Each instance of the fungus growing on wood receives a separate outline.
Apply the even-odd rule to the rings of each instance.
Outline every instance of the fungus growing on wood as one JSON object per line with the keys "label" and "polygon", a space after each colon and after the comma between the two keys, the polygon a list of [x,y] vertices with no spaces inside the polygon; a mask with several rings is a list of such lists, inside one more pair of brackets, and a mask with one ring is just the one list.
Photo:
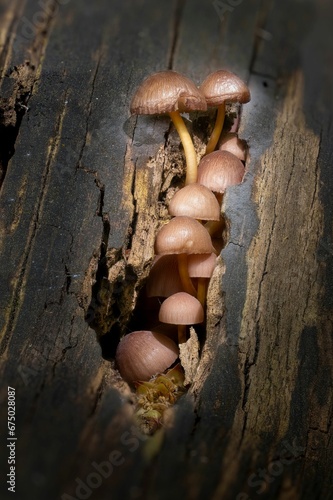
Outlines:
{"label": "fungus growing on wood", "polygon": [[217,150],[203,157],[200,162],[198,169],[198,182],[202,184],[215,193],[223,194],[227,187],[241,183],[245,172],[244,164],[233,154],[227,151],[223,151]]}
{"label": "fungus growing on wood", "polygon": [[136,381],[147,381],[153,376],[159,373],[162,373],[174,363],[178,357],[179,352],[176,344],[169,337],[152,331],[142,330],[133,332],[123,337],[118,346],[116,353],[116,363],[121,375],[128,383],[132,383]]}
{"label": "fungus growing on wood", "polygon": [[201,93],[192,81],[186,77],[174,71],[162,71],[147,77],[141,84],[133,97],[130,107],[131,113],[136,114],[163,114],[168,113],[172,120],[183,144],[187,167],[186,172],[186,185],[197,181],[197,157],[191,137],[179,112],[188,112],[196,110],[206,111],[207,107],[205,99]]}
{"label": "fungus growing on wood", "polygon": [[236,133],[226,133],[221,139],[219,146],[219,150],[223,151],[227,151],[231,153],[237,157],[240,161],[245,161],[246,157],[246,150],[245,141],[241,140]]}
{"label": "fungus growing on wood", "polygon": [[187,262],[187,254],[199,254],[211,253],[215,251],[212,245],[211,238],[205,227],[196,220],[190,217],[180,216],[172,219],[158,231],[155,241],[155,253],[158,255],[164,255],[177,254],[180,278],[185,291],[191,295],[196,296],[196,291],[188,275]]}
{"label": "fungus growing on wood", "polygon": [[161,305],[159,316],[159,321],[170,324],[178,325],[178,342],[181,343],[186,342],[186,325],[191,325],[203,322],[204,318],[204,313],[203,308],[199,301],[194,297],[184,292],[180,292],[167,298]]}
{"label": "fungus growing on wood", "polygon": [[[198,169],[198,182],[206,186],[207,188],[216,193],[216,196],[221,205],[223,194],[227,187],[238,184],[242,181],[245,171],[244,165],[242,163],[235,155],[227,151],[223,151],[217,150],[203,157],[200,162]],[[205,226],[211,236],[216,235],[222,231],[224,224],[223,218],[221,218],[219,222],[207,222],[206,226]]]}
{"label": "fungus growing on wood", "polygon": [[206,148],[206,154],[211,153],[215,149],[223,127],[225,114],[225,106],[226,102],[232,102],[245,103],[250,100],[250,93],[246,84],[237,76],[233,73],[226,70],[219,70],[207,76],[199,88],[202,93],[205,97],[208,107],[213,107],[217,106],[218,111],[214,128]]}
{"label": "fungus growing on wood", "polygon": [[192,255],[188,256],[188,271],[190,278],[198,278],[197,297],[203,307],[205,305],[207,286],[208,282],[211,277],[216,264],[216,253],[211,254],[197,255]]}
{"label": "fungus growing on wood", "polygon": [[169,214],[175,216],[187,216],[201,220],[219,220],[220,216],[220,208],[219,204],[211,190],[200,184],[194,183],[184,187],[177,192],[175,194],[171,200],[169,206]]}
{"label": "fungus growing on wood", "polygon": [[167,297],[178,292],[183,291],[183,286],[179,275],[177,255],[164,255],[160,256],[158,255],[155,260],[149,274],[146,286],[147,297]]}

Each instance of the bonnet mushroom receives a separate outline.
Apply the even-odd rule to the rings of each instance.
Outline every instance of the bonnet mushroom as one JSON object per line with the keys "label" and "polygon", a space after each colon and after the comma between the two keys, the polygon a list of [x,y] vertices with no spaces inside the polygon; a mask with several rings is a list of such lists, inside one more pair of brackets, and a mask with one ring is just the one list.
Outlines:
{"label": "bonnet mushroom", "polygon": [[[203,157],[200,162],[198,169],[198,182],[202,184],[215,193],[218,200],[221,205],[223,195],[227,187],[238,184],[242,181],[245,171],[244,165],[242,163],[236,156],[229,152],[219,150],[211,153]],[[214,235],[222,231],[224,223],[222,218],[218,223],[214,222],[207,222],[206,227],[210,235]]]}
{"label": "bonnet mushroom", "polygon": [[160,309],[159,318],[160,321],[165,323],[178,325],[178,343],[186,342],[186,325],[191,325],[203,322],[204,318],[204,313],[203,308],[199,301],[194,297],[184,292],[179,292],[167,298],[162,304]]}
{"label": "bonnet mushroom", "polygon": [[200,162],[198,169],[198,182],[214,192],[220,194],[220,200],[227,187],[241,183],[245,172],[244,164],[233,154],[227,151],[217,150],[203,157]]}
{"label": "bonnet mushroom", "polygon": [[224,135],[221,139],[219,146],[219,150],[227,151],[233,154],[242,161],[245,161],[246,157],[246,144],[244,140],[240,139],[236,133],[231,133],[231,132]]}
{"label": "bonnet mushroom", "polygon": [[216,265],[216,253],[208,254],[200,255],[201,254],[190,255],[188,258],[188,270],[190,278],[198,278],[197,294],[197,298],[200,302],[203,307],[205,306],[207,287],[207,283],[211,277],[213,272]]}
{"label": "bonnet mushroom", "polygon": [[183,290],[183,288],[179,273],[177,255],[170,255],[156,256],[152,267],[149,274],[146,286],[147,297],[166,297]]}
{"label": "bonnet mushroom", "polygon": [[207,107],[205,99],[193,82],[186,77],[175,71],[161,71],[147,77],[141,84],[134,95],[130,107],[131,113],[136,114],[159,114],[168,113],[172,120],[183,144],[187,167],[186,176],[186,185],[196,181],[197,177],[197,157],[191,137],[179,112],[187,112],[195,110],[200,110],[205,111]]}
{"label": "bonnet mushroom", "polygon": [[214,128],[206,148],[206,154],[211,153],[215,148],[222,131],[225,114],[225,106],[226,102],[237,102],[242,104],[248,102],[250,99],[250,92],[246,84],[237,76],[233,73],[226,70],[218,70],[207,77],[201,85],[199,89],[205,97],[208,107],[218,107],[218,112]]}
{"label": "bonnet mushroom", "polygon": [[200,220],[219,220],[220,216],[220,207],[218,202],[211,190],[199,183],[194,183],[186,186],[177,191],[170,201],[168,209],[171,216],[188,216]]}
{"label": "bonnet mushroom", "polygon": [[132,383],[136,381],[147,381],[153,376],[159,373],[162,373],[174,363],[178,357],[179,352],[177,345],[168,337],[162,334],[151,331],[143,330],[130,333],[123,338],[118,345],[116,353],[116,363],[121,375],[128,383]]}
{"label": "bonnet mushroom", "polygon": [[177,254],[180,278],[185,291],[195,297],[196,291],[188,275],[187,258],[187,254],[202,254],[216,252],[212,245],[211,237],[205,227],[196,220],[190,217],[184,216],[179,216],[172,219],[158,231],[155,241],[155,253],[158,255],[164,255]]}

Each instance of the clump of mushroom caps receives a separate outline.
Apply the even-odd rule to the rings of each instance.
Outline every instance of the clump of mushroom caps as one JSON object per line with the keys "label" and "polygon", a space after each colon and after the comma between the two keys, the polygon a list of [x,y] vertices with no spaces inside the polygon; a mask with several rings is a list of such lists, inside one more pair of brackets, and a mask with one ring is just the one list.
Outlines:
{"label": "clump of mushroom caps", "polygon": [[[235,132],[221,137],[221,150],[214,151],[222,132],[226,102],[249,102],[250,96],[248,88],[237,76],[225,70],[220,70],[208,76],[199,88],[188,78],[174,71],[163,71],[147,77],[137,90],[132,100],[130,108],[133,114],[156,114],[167,113],[171,118],[182,142],[186,161],[186,184],[175,193],[169,204],[170,220],[162,224],[156,236],[155,245],[155,258],[145,288],[148,297],[157,297],[161,304],[156,324],[152,329],[133,332],[125,336],[119,343],[116,355],[116,364],[123,378],[132,385],[148,384],[142,392],[153,390],[150,381],[176,364],[179,352],[174,335],[175,327],[178,333],[178,344],[185,343],[188,337],[188,326],[203,323],[205,316],[206,291],[222,243],[215,244],[214,236],[221,239],[223,224],[221,213],[222,197],[227,187],[240,183],[244,175],[245,148]],[[198,165],[197,156],[191,137],[181,116],[180,112],[205,111],[208,106],[218,106],[216,125],[207,146],[206,154]],[[173,333],[169,333],[167,325],[173,325]]]}

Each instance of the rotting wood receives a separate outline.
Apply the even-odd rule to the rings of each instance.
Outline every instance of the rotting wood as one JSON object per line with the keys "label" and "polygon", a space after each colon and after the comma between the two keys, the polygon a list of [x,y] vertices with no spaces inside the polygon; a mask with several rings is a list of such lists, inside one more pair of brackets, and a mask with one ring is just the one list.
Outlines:
{"label": "rotting wood", "polygon": [[[84,481],[94,469],[92,463],[106,461],[113,450],[120,450],[125,461],[91,493],[90,498],[126,497],[159,498],[277,498],[328,499],[332,497],[332,407],[331,394],[332,364],[330,351],[332,328],[332,177],[330,172],[332,127],[330,45],[332,6],[325,2],[242,2],[221,22],[212,4],[199,1],[167,3],[162,8],[155,3],[103,2],[77,4],[72,0],[52,22],[47,40],[28,114],[23,117],[2,189],[1,276],[2,332],[7,319],[11,320],[0,364],[3,381],[18,388],[17,410],[20,451],[18,455],[19,487],[22,498],[58,498],[65,493],[75,493],[76,477]],[[229,192],[224,206],[229,220],[229,243],[223,253],[221,266],[211,283],[209,328],[198,375],[190,393],[181,400],[170,416],[165,432],[152,442],[139,438],[131,427],[132,399],[119,377],[101,357],[100,346],[84,319],[98,265],[109,252],[120,256],[122,249],[128,250],[128,231],[134,209],[131,203],[121,208],[124,164],[132,140],[137,150],[132,153],[141,172],[163,144],[168,125],[158,120],[127,120],[128,103],[135,86],[146,74],[168,66],[200,81],[211,71],[225,65],[250,82],[253,98],[243,112],[240,134],[250,145],[249,171],[242,186]],[[6,31],[16,31],[14,19],[33,18],[36,2],[13,3],[14,15],[3,18]],[[29,40],[21,40],[21,48],[13,60],[10,36],[2,59],[10,67],[31,59]],[[303,208],[299,233],[295,225],[300,212],[282,219],[281,210],[290,210],[275,193],[273,183],[284,187],[292,205]],[[306,163],[305,191],[310,197],[308,206],[293,174]],[[263,220],[272,223],[274,206],[276,219],[269,240]],[[48,147],[61,139],[55,156],[50,157]],[[259,254],[259,248],[267,257],[266,270]],[[300,302],[305,313],[301,319],[296,305]],[[261,470],[268,471],[268,480],[258,476]],[[296,272],[291,276],[285,257]],[[251,200],[252,179],[257,188]],[[309,141],[301,143],[301,129]],[[295,261],[287,251],[295,247]],[[43,204],[39,186],[44,182]],[[58,124],[64,112],[60,137]],[[219,285],[219,273],[223,274],[222,289]],[[270,317],[277,319],[271,329]]]}

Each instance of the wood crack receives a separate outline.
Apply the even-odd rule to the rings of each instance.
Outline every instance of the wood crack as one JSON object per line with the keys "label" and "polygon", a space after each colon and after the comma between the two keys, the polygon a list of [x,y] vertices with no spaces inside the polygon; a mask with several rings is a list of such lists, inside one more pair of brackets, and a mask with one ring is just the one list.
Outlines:
{"label": "wood crack", "polygon": [[[0,133],[4,140],[1,142],[0,151],[0,190],[5,178],[9,162],[15,152],[15,144],[23,118],[28,110],[28,103],[30,98],[34,92],[40,73],[49,36],[54,19],[54,11],[56,4],[56,0],[52,0],[52,5],[45,18],[45,24],[36,28],[36,34],[31,43],[31,47],[27,46],[26,49],[27,54],[25,62],[20,65],[4,69],[0,82],[2,90],[5,88],[8,89],[0,100]],[[9,36],[10,45],[5,45],[5,54],[11,52],[15,41],[15,37]],[[13,26],[18,24],[18,18],[14,18],[12,24]],[[2,60],[6,61],[7,57],[2,56]],[[19,19],[22,15],[18,14]]]}
{"label": "wood crack", "polygon": [[[50,141],[45,167],[41,180],[40,193],[34,213],[32,215],[26,245],[19,265],[11,300],[9,318],[7,325],[4,329],[4,334],[1,340],[0,349],[0,354],[3,354],[6,349],[12,331],[16,322],[24,295],[25,289],[26,276],[28,272],[30,256],[37,233],[39,225],[39,221],[42,213],[48,189],[52,164],[59,148],[63,123],[66,112],[66,105],[64,105],[57,121],[54,137]],[[65,93],[64,102],[68,96]]]}
{"label": "wood crack", "polygon": [[[88,112],[87,113],[86,121],[85,134],[77,163],[77,169],[82,169],[82,159],[85,148],[87,144],[87,140],[89,133],[89,124],[92,113],[92,106],[93,98],[95,90],[95,86],[102,57],[102,51],[98,56],[98,57],[91,84],[91,90],[87,107]],[[90,172],[93,173],[95,172]]]}
{"label": "wood crack", "polygon": [[171,47],[170,52],[169,59],[167,67],[170,70],[174,69],[173,68],[175,55],[177,47],[177,45],[179,37],[179,30],[182,16],[186,1],[187,0],[177,0],[177,3],[175,11],[173,27],[173,35],[171,43]]}

